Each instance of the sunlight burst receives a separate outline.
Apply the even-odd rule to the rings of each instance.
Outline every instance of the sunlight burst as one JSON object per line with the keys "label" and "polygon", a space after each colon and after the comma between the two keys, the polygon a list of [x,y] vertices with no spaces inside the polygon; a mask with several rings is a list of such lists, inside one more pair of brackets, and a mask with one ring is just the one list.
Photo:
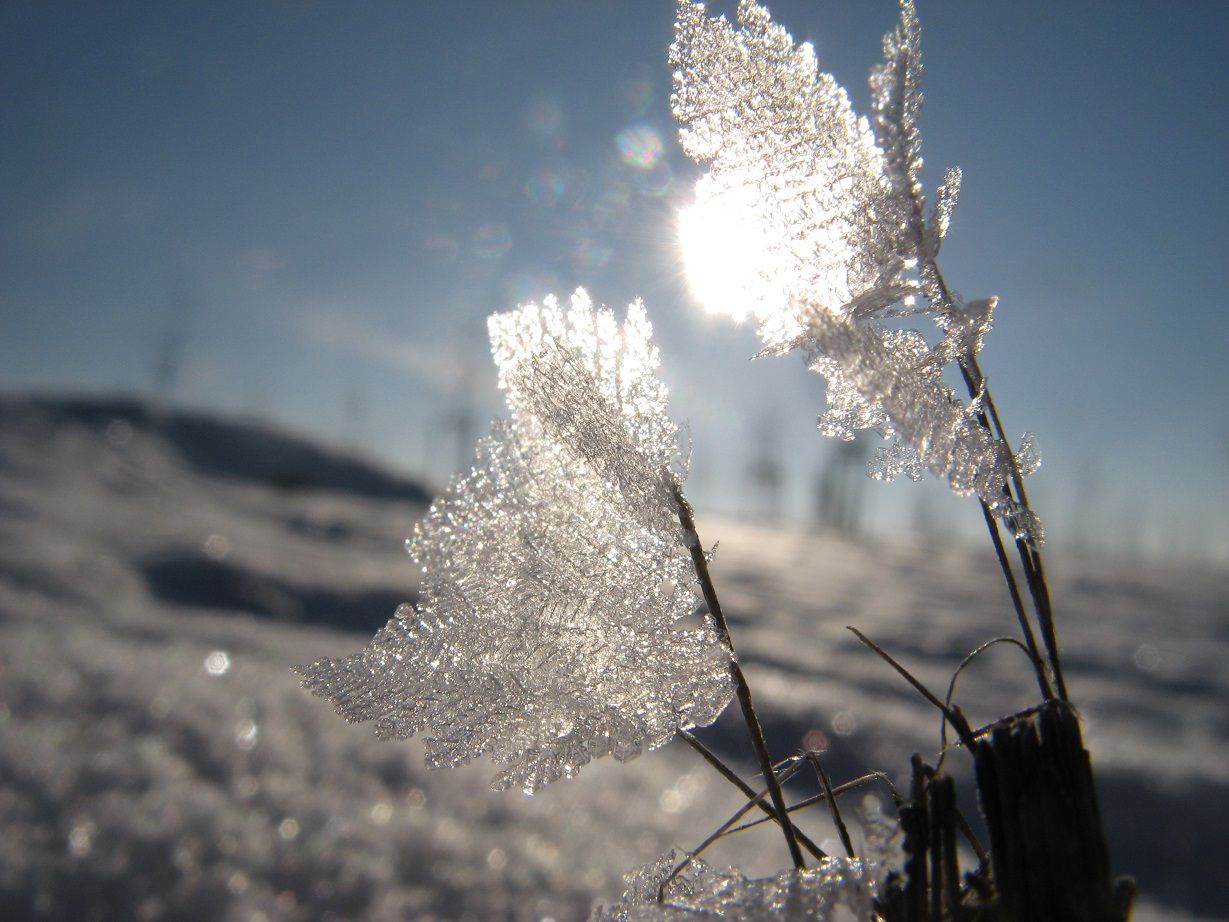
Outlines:
{"label": "sunlight burst", "polygon": [[693,294],[709,313],[727,315],[740,322],[754,313],[757,301],[762,298],[770,272],[770,241],[757,216],[750,191],[744,187],[735,187],[714,195],[705,195],[698,187],[696,204],[679,211],[678,231],[687,281]]}

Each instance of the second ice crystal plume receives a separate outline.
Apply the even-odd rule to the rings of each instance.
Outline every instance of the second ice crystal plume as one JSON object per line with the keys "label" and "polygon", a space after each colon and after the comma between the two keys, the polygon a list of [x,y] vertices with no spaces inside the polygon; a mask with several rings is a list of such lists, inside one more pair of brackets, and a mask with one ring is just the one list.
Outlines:
{"label": "second ice crystal plume", "polygon": [[[1038,546],[1043,532],[1035,514],[1004,494],[1004,487],[1024,464],[984,424],[979,395],[966,404],[942,380],[946,366],[972,363],[990,326],[994,298],[966,304],[947,290],[934,261],[957,199],[961,172],[949,169],[928,220],[920,183],[921,35],[911,0],[901,0],[899,26],[884,39],[885,60],[872,71],[873,123],[855,115],[846,92],[830,74],[820,72],[810,44],[796,45],[762,5],[742,0],[736,27],[692,0],[680,0],[670,60],[675,67],[673,105],[685,151],[709,170],[696,184],[694,206],[679,222],[686,251],[712,243],[690,234],[695,226],[736,226],[746,243],[725,260],[744,262],[723,288],[736,292],[739,310],[756,316],[765,354],[802,349],[810,367],[828,380],[828,406],[819,423],[823,433],[850,440],[858,430],[873,430],[893,444],[879,453],[874,473],[882,479],[929,470],[961,494],[975,494],[1020,537]],[[919,330],[889,328],[885,322],[928,315],[941,332],[933,346]],[[697,294],[713,290],[702,279]]]}
{"label": "second ice crystal plume", "polygon": [[676,729],[711,724],[732,698],[728,654],[710,623],[685,631],[673,627],[699,605],[672,489],[687,473],[677,429],[666,414],[666,390],[656,375],[658,356],[640,303],[632,304],[621,328],[610,311],[596,308],[579,290],[566,310],[553,298],[490,318],[491,341],[513,416],[480,442],[474,469],[454,482],[417,528],[410,550],[425,572],[418,607],[404,606],[363,652],[298,668],[306,686],[350,720],[374,720],[379,736],[402,738],[423,732],[430,765],[459,765],[487,752],[505,767],[492,784],[532,792],[552,780],[573,775],[591,759],[610,754],[623,761],[671,740]]}

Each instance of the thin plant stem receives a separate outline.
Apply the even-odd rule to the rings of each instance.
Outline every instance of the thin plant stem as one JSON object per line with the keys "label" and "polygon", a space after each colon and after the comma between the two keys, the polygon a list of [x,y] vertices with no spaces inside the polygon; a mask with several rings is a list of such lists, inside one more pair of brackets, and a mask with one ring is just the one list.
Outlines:
{"label": "thin plant stem", "polygon": [[753,701],[750,688],[741,669],[736,651],[709,572],[707,559],[695,525],[693,512],[677,483],[672,483],[670,487],[678,507],[680,521],[703,597],[721,639],[729,654],[729,666],[736,693],[764,779],[793,863],[796,869],[805,870],[805,862],[788,812],[784,794],[776,775]]}
{"label": "thin plant stem", "polygon": [[[677,734],[686,742],[720,774],[750,799],[755,799],[756,804],[773,822],[779,822],[779,818],[771,806],[763,801],[764,794],[757,795],[753,788],[742,779],[692,733],[686,730],[677,730]],[[816,860],[823,860],[829,856],[799,829],[795,826],[795,833],[800,843]]]}
{"label": "thin plant stem", "polygon": [[[832,790],[832,796],[839,797],[851,791],[865,787],[876,781],[880,781],[888,787],[893,799],[893,804],[898,810],[904,803],[903,799],[895,788],[886,774],[881,772],[873,772],[836,786]],[[803,799],[790,806],[790,813],[799,812],[817,804],[825,802],[828,796],[826,791]],[[770,821],[773,817],[763,817],[751,821],[739,827],[729,830],[730,835],[759,826]]]}
{"label": "thin plant stem", "polygon": [[[1051,601],[1040,552],[1018,537],[1016,543],[1039,622],[1060,698],[1064,701],[1068,699],[1062,668]],[[966,369],[966,381],[969,385],[971,395],[975,383],[994,426],[993,431],[1002,442],[1007,443],[1005,430],[976,357],[971,355],[962,362],[962,369]],[[1027,508],[1029,504],[1023,478],[1013,456],[1011,464],[1011,474],[1017,500]]]}
{"label": "thin plant stem", "polygon": [[[1062,668],[1052,607],[1039,551],[1021,538],[1016,538],[1016,544],[1035,611],[1060,700],[1068,700]],[[979,411],[979,420],[986,430],[1005,444],[1009,444],[1004,427],[975,355],[971,354],[959,358],[959,366],[971,398],[980,397],[983,410]],[[1004,494],[1011,499],[1013,486],[1016,500],[1028,508],[1028,501],[1021,473],[1014,457],[1009,451],[1012,488],[1004,484]],[[935,260],[931,258],[927,262],[939,291],[942,309],[953,310],[955,306],[951,293]],[[1011,586],[1014,578],[1009,575],[1010,571],[1004,567],[1004,574]],[[997,545],[1001,544],[995,526],[992,530]],[[1043,690],[1043,694],[1047,699],[1054,695]]]}
{"label": "thin plant stem", "polygon": [[944,703],[884,650],[855,628],[847,625],[847,629],[855,634],[861,642],[883,659],[927,700],[940,710],[952,725],[962,742],[971,739],[971,727],[959,708]]}
{"label": "thin plant stem", "polygon": [[768,794],[767,789],[757,793],[753,792],[748,802],[716,830],[705,839],[697,849],[689,853],[686,858],[673,869],[670,874],[661,884],[658,891],[658,903],[664,902],[666,889],[681,872],[686,867],[697,857],[710,846],[725,835],[734,825]]}
{"label": "thin plant stem", "polygon": [[846,825],[842,817],[837,800],[833,793],[833,788],[830,777],[824,768],[815,752],[809,751],[806,758],[815,771],[825,794],[831,815],[848,858],[853,859],[857,857]]}
{"label": "thin plant stem", "polygon": [[1006,581],[1015,611],[1023,633],[1029,654],[1030,654],[1043,699],[1049,700],[1054,697],[1031,626],[1027,617],[1017,582],[1000,535],[998,527],[983,499],[981,506],[995,552]]}

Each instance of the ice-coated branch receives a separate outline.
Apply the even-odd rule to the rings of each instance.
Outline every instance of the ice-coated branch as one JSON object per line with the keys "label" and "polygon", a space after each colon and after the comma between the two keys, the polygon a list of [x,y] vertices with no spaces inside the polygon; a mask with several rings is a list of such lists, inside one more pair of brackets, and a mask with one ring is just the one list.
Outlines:
{"label": "ice-coated branch", "polygon": [[493,349],[513,416],[480,443],[473,471],[456,479],[419,525],[408,547],[425,572],[418,607],[405,605],[362,653],[297,668],[312,693],[329,698],[347,720],[373,720],[381,738],[403,738],[422,732],[431,766],[459,765],[485,753],[506,766],[492,786],[533,791],[552,780],[573,775],[591,759],[609,754],[622,761],[668,742],[678,729],[711,724],[732,698],[728,653],[710,623],[688,630],[674,626],[700,605],[673,494],[687,470],[677,429],[665,413],[667,392],[656,376],[658,358],[641,305],[633,303],[622,326],[578,290],[566,310],[552,298],[490,319]]}

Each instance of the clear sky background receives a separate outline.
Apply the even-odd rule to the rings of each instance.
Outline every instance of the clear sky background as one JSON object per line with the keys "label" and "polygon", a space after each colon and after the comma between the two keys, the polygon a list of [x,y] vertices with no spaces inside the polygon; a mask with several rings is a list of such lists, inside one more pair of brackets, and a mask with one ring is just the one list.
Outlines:
{"label": "clear sky background", "polygon": [[[323,436],[441,484],[471,441],[502,408],[487,351],[484,317],[524,300],[585,285],[596,300],[618,307],[641,295],[654,322],[677,418],[689,420],[695,447],[689,493],[703,511],[745,514],[760,508],[748,472],[763,457],[783,465],[785,514],[802,522],[812,514],[816,479],[836,448],[814,432],[823,384],[794,358],[747,361],[759,345],[752,328],[705,316],[685,290],[672,224],[698,171],[680,152],[669,108],[671,0],[378,2],[80,3],[0,2],[0,390],[159,395],[186,406],[243,413]],[[1229,322],[1225,308],[1229,156],[1229,4],[1219,0],[1000,3],[981,0],[921,0],[926,102],[923,124],[928,190],[952,164],[964,168],[963,194],[940,262],[950,283],[968,297],[1001,296],[982,362],[1009,429],[1035,431],[1045,459],[1032,493],[1054,543],[1229,561]],[[891,0],[788,0],[768,6],[867,109],[866,74],[897,14]],[[866,484],[867,522],[882,530],[974,530],[977,507],[930,484]]]}

